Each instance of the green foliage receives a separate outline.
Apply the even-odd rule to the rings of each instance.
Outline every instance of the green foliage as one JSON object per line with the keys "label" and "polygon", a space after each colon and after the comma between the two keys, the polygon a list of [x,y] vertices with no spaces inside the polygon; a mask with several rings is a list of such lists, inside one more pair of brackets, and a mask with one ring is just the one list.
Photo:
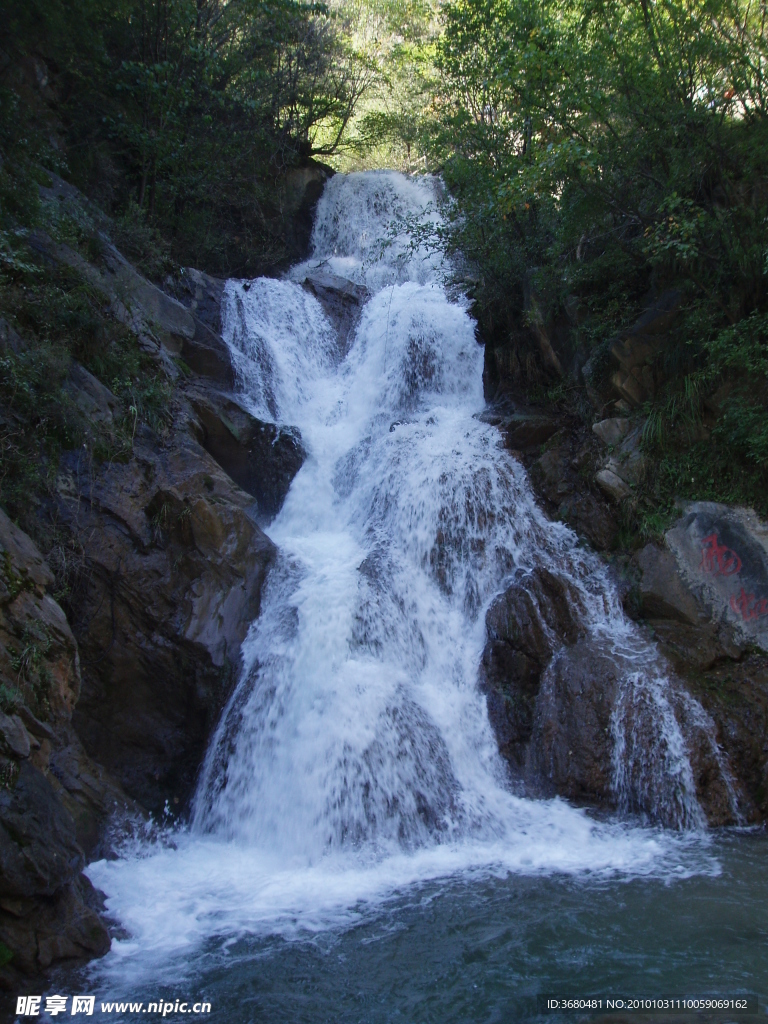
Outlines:
{"label": "green foliage", "polygon": [[[342,10],[303,0],[100,0],[9,0],[5,12],[10,62],[4,77],[10,85],[0,97],[0,105],[15,108],[15,117],[0,116],[18,137],[18,124],[37,129],[39,138],[16,139],[10,147],[0,135],[5,170],[0,175],[0,197],[17,223],[29,224],[36,195],[27,171],[35,162],[67,172],[71,179],[119,219],[120,241],[142,255],[142,269],[157,279],[166,271],[169,258],[220,273],[255,273],[287,256],[282,219],[284,171],[313,156],[326,157],[338,150],[350,119],[375,70],[350,41],[349,24]],[[62,144],[56,149],[42,142],[54,132]],[[39,96],[28,81],[35,74]]]}
{"label": "green foliage", "polygon": [[684,296],[680,312],[651,368],[657,387],[648,407],[644,446],[657,467],[648,501],[666,510],[675,495],[751,502],[764,509],[768,474],[768,94],[763,72],[768,56],[768,28],[763,9],[740,0],[508,0],[449,0],[442,9],[443,30],[436,47],[435,67],[439,76],[425,138],[433,166],[440,169],[452,195],[450,246],[476,266],[475,309],[488,344],[512,342],[531,383],[546,391],[536,359],[535,323],[568,319],[574,344],[590,355],[594,382],[607,384],[608,350],[618,331],[632,323],[652,295],[674,287]]}

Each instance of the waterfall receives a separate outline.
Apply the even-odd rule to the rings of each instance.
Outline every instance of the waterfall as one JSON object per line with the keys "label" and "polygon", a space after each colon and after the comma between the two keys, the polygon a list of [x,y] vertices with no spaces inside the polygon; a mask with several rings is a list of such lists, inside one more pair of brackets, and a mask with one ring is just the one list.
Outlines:
{"label": "waterfall", "polygon": [[[474,870],[529,872],[681,872],[684,839],[634,825],[597,821],[560,800],[530,800],[511,787],[477,682],[488,606],[511,579],[543,567],[567,579],[584,632],[611,655],[620,681],[612,721],[616,803],[627,812],[667,808],[666,818],[691,829],[702,825],[679,703],[654,647],[627,621],[604,566],[564,524],[549,522],[537,506],[524,469],[502,446],[497,429],[483,422],[482,352],[466,302],[444,286],[442,260],[410,227],[416,221],[439,223],[436,182],[386,171],[332,177],[317,207],[312,257],[281,280],[229,281],[223,303],[224,335],[236,366],[240,399],[256,416],[299,427],[308,455],[278,515],[266,529],[280,551],[263,593],[261,612],[243,644],[243,673],[218,725],[202,769],[190,827],[170,843],[91,868],[92,879],[110,894],[110,907],[134,937],[119,949],[153,962],[156,954],[188,947],[210,936],[314,928],[349,919],[350,908],[421,879]],[[302,283],[312,274],[338,275],[366,296],[355,327],[343,344],[321,303]],[[711,722],[697,704],[695,727],[712,738]]]}
{"label": "waterfall", "polygon": [[[347,844],[412,847],[476,832],[506,830],[488,794],[503,786],[503,775],[476,682],[484,609],[512,573],[543,566],[569,578],[587,632],[611,644],[622,682],[613,718],[615,790],[624,810],[659,810],[664,820],[694,828],[703,824],[686,745],[663,664],[626,620],[600,560],[584,551],[568,528],[546,521],[534,502],[525,472],[500,446],[497,432],[476,417],[482,409],[482,354],[465,303],[447,296],[438,258],[407,236],[408,218],[435,218],[435,183],[387,173],[335,176],[319,203],[313,238],[313,257],[283,281],[228,282],[224,330],[239,372],[241,393],[254,411],[300,427],[310,454],[270,532],[282,551],[280,565],[271,576],[262,614],[244,645],[245,671],[209,751],[196,803],[194,825],[201,830],[311,854]],[[299,282],[320,268],[364,286],[369,291],[350,349],[342,354],[323,307]]]}

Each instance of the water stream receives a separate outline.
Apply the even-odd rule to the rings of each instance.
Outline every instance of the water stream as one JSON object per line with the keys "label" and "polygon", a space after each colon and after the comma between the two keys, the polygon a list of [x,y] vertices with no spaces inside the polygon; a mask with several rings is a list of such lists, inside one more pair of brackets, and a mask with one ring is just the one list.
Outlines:
{"label": "water stream", "polygon": [[[547,521],[535,503],[524,469],[501,446],[497,430],[483,422],[482,354],[465,301],[446,288],[440,257],[418,245],[405,226],[409,217],[436,220],[434,182],[378,172],[333,178],[319,203],[311,259],[281,280],[229,281],[224,302],[225,337],[237,366],[240,398],[256,416],[299,427],[308,455],[279,514],[266,528],[281,552],[243,650],[244,670],[209,747],[189,827],[152,842],[135,841],[119,860],[91,865],[89,872],[124,931],[90,977],[111,992],[185,987],[216,992],[218,1020],[352,1021],[507,1020],[513,997],[502,982],[496,1001],[486,986],[502,970],[497,951],[524,959],[509,970],[535,995],[547,947],[577,979],[561,935],[578,944],[580,915],[602,905],[617,934],[623,934],[615,902],[665,901],[665,890],[719,885],[725,855],[705,829],[688,756],[692,729],[715,746],[710,721],[697,704],[682,714],[664,665],[625,617],[605,569],[565,526]],[[611,651],[622,683],[612,718],[617,819],[597,819],[561,800],[529,800],[513,785],[497,748],[477,681],[487,607],[507,583],[539,565],[568,577],[586,633]],[[339,274],[369,290],[357,327],[344,342],[303,279],[316,272]],[[458,978],[451,975],[468,933],[484,948]],[[681,827],[668,831],[626,816],[639,811]],[[584,939],[582,951],[612,944],[592,920],[600,938]],[[516,1003],[515,1020],[531,1014]],[[334,975],[343,989],[334,1004]]]}

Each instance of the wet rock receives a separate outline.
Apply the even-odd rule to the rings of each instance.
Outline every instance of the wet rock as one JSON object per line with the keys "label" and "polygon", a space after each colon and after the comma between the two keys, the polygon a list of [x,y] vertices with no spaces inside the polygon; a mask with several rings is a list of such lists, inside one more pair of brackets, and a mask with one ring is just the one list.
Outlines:
{"label": "wet rock", "polygon": [[369,296],[368,290],[363,286],[336,275],[320,270],[316,270],[304,277],[303,286],[320,301],[336,330],[339,340],[339,355],[344,356],[352,340],[354,329],[358,321],[362,308]]}
{"label": "wet rock", "polygon": [[194,331],[177,337],[172,350],[196,373],[228,389],[235,386],[235,373],[228,347],[221,337],[222,322],[221,315],[221,306],[226,282],[208,275],[194,268],[182,268],[178,276],[174,278],[168,277],[164,284],[165,291],[182,304],[191,314]]}
{"label": "wet rock", "polygon": [[507,420],[504,426],[505,440],[506,447],[515,450],[526,451],[537,447],[548,441],[559,429],[559,425],[556,421],[549,417],[538,415],[526,415],[522,413],[517,413]]}
{"label": "wet rock", "polygon": [[0,895],[15,897],[52,896],[81,869],[84,863],[83,853],[77,844],[73,822],[62,806],[44,774],[27,763],[20,763],[15,781],[6,788],[0,789]]}
{"label": "wet rock", "polygon": [[[728,767],[719,746],[715,724],[669,668],[648,664],[648,675],[638,675],[637,664],[609,641],[590,637],[557,651],[544,672],[536,699],[525,770],[529,792],[563,795],[571,801],[616,808],[625,813],[638,812],[668,827],[697,827],[705,817],[713,826],[739,822],[739,803],[747,805],[731,781]],[[682,746],[685,752],[678,764],[676,750]]]}
{"label": "wet rock", "polygon": [[[671,668],[680,661],[689,669],[694,658],[700,672],[721,664],[728,655],[715,631],[670,620],[653,621],[653,631],[669,661],[658,659],[651,646],[641,672],[635,655],[608,639],[586,634],[584,623],[589,619],[578,592],[568,579],[540,568],[518,579],[491,605],[486,618],[487,639],[478,678],[487,700],[489,717],[501,751],[518,782],[532,795],[562,795],[570,800],[645,814],[666,825],[683,828],[701,821],[700,805],[711,824],[734,824],[738,819],[736,787],[730,785],[727,764],[718,745],[718,729]],[[684,746],[692,769],[686,788],[674,782],[678,770],[675,751]],[[748,795],[742,797],[742,810],[751,806]]]}
{"label": "wet rock", "polygon": [[206,377],[218,385],[229,389],[234,387],[236,376],[229,349],[221,337],[196,317],[193,317],[194,331],[192,337],[183,337],[177,351],[184,363],[197,374]]}
{"label": "wet rock", "polygon": [[614,545],[617,533],[617,524],[606,505],[605,500],[587,491],[575,491],[562,500],[558,508],[559,517],[590,542],[595,549],[601,551],[609,551]]}
{"label": "wet rock", "polygon": [[676,670],[685,672],[691,669],[698,670],[708,670],[721,659],[728,657],[733,651],[722,644],[711,627],[693,625],[689,623],[667,619],[649,619],[648,623],[663,654]]}
{"label": "wet rock", "polygon": [[93,888],[80,872],[84,862],[83,853],[76,841],[74,823],[43,773],[25,761],[20,764],[15,780],[0,790],[0,939],[14,955],[4,981],[12,981],[16,972],[35,974],[59,960],[105,954],[110,945],[108,932],[93,908]]}
{"label": "wet rock", "polygon": [[666,544],[674,556],[680,579],[709,620],[729,626],[745,643],[755,644],[768,651],[768,528],[752,511],[704,502],[688,504],[684,517],[665,535]]}
{"label": "wet rock", "polygon": [[368,299],[369,293],[367,288],[340,276],[327,272],[317,270],[305,276],[303,283],[308,290],[323,302],[334,306],[340,303],[362,306]]}
{"label": "wet rock", "polygon": [[326,183],[334,173],[333,169],[317,161],[309,160],[302,166],[290,169],[286,174],[284,184],[283,232],[288,248],[294,260],[304,259],[309,254],[316,205],[321,196]]}
{"label": "wet rock", "polygon": [[502,753],[515,768],[522,769],[532,728],[533,713],[542,671],[557,648],[567,642],[574,642],[579,634],[577,611],[580,599],[567,580],[544,569],[536,569],[513,584],[493,602],[486,616],[487,640],[481,663],[480,684],[487,697],[489,717]]}
{"label": "wet rock", "polygon": [[611,718],[617,694],[618,676],[616,662],[594,640],[584,640],[557,653],[544,674],[537,699],[528,754],[527,770],[532,782],[543,781],[546,788],[577,802],[615,804],[615,795],[611,789],[613,742]]}
{"label": "wet rock", "polygon": [[211,390],[199,389],[189,394],[201,428],[198,432],[200,442],[238,486],[257,499],[259,516],[272,517],[280,509],[293,479],[306,458],[299,431],[295,428],[280,426],[256,419],[231,397]]}
{"label": "wet rock", "polygon": [[572,475],[569,471],[569,450],[563,445],[548,449],[532,466],[532,472],[545,496],[554,503],[559,503],[563,496],[574,490],[574,481]]}
{"label": "wet rock", "polygon": [[768,657],[751,653],[738,662],[720,658],[710,667],[695,668],[695,662],[682,666],[688,687],[701,702],[716,723],[718,739],[727,757],[741,794],[741,809],[745,821],[758,822],[768,817]]}
{"label": "wet rock", "polygon": [[548,502],[553,516],[567,523],[590,542],[597,550],[609,550],[614,544],[618,528],[609,503],[597,487],[591,487],[597,454],[593,450],[597,445],[596,441],[580,446],[578,434],[574,433],[566,436],[562,443],[555,445],[530,464],[530,479],[537,493]]}
{"label": "wet rock", "polygon": [[[744,820],[762,820],[768,810],[764,787],[768,777],[768,658],[746,652],[755,641],[740,625],[735,616],[724,613],[730,595],[741,595],[740,579],[749,565],[752,580],[760,572],[762,525],[750,513],[721,506],[701,505],[688,507],[688,513],[666,535],[667,546],[647,545],[634,559],[641,574],[638,588],[642,611],[662,654],[716,723],[717,741],[730,765]],[[732,821],[728,792],[723,791],[722,778],[713,767],[711,740],[699,729],[690,743],[691,759],[697,773],[699,798],[710,822]],[[705,583],[712,575],[722,578],[718,584]]]}
{"label": "wet rock", "polygon": [[221,305],[226,281],[211,276],[194,268],[186,267],[181,269],[177,277],[166,279],[164,286],[166,291],[183,304],[204,326],[217,335],[221,335]]}

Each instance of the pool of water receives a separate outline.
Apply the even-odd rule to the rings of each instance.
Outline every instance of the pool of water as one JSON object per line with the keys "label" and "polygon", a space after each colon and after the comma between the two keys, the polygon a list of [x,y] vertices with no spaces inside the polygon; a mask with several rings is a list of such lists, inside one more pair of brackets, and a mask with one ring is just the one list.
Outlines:
{"label": "pool of water", "polygon": [[[210,1022],[289,1024],[389,1024],[491,1024],[495,1022],[585,1020],[593,1015],[538,1015],[538,994],[604,997],[759,993],[762,1007],[768,990],[768,838],[763,831],[733,831],[685,842],[679,849],[682,870],[633,877],[535,876],[477,870],[415,884],[376,900],[367,900],[338,922],[304,927],[298,916],[291,930],[282,922],[278,933],[233,937],[224,933],[163,964],[158,960],[155,974],[134,971],[135,949],[129,957],[120,948],[86,970],[58,974],[50,991],[97,992],[97,1013],[101,1001],[203,999],[211,1002]],[[109,1020],[148,1020],[143,1013],[110,1014]],[[721,1014],[686,1019],[735,1019]]]}

